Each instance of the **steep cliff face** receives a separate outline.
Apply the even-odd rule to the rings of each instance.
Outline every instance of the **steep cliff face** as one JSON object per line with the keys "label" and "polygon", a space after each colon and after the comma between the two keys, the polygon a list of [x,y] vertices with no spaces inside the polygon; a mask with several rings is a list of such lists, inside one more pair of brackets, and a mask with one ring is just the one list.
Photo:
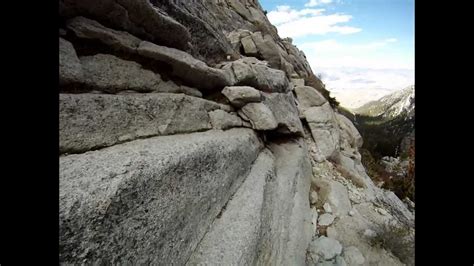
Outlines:
{"label": "steep cliff face", "polygon": [[[257,1],[246,0],[180,1],[117,0],[95,1],[61,0],[60,4],[60,151],[60,260],[62,264],[81,263],[183,265],[300,265],[325,263],[354,265],[383,263],[401,264],[398,258],[382,247],[370,246],[368,240],[358,235],[360,231],[392,219],[413,228],[413,215],[398,198],[375,187],[361,164],[359,150],[364,141],[352,122],[336,112],[323,94],[324,85],[315,78],[303,53],[287,40],[281,40]],[[357,229],[345,226],[358,223]]]}

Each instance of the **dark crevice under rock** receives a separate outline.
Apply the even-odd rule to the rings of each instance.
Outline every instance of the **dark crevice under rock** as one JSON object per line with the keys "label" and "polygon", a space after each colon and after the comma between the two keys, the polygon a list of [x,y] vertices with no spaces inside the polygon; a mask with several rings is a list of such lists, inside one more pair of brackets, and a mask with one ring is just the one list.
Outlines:
{"label": "dark crevice under rock", "polygon": [[278,131],[279,129],[281,130],[282,128],[286,129],[286,127],[279,125],[280,126],[276,129],[271,131],[261,131],[261,133],[265,135],[261,137],[265,138],[265,143],[278,143],[276,144],[291,142],[300,137],[303,137],[299,134],[291,133],[283,133]]}

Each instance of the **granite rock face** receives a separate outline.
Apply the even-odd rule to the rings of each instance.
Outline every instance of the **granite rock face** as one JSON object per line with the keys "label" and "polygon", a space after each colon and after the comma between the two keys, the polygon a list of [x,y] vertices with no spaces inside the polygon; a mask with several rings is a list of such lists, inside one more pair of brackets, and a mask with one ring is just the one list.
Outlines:
{"label": "granite rock face", "polygon": [[295,99],[291,93],[261,93],[264,95],[264,99],[263,104],[267,106],[273,113],[278,124],[278,132],[285,134],[292,134],[300,136],[304,135],[303,134],[303,127],[301,122],[298,116],[298,111],[295,104]]}
{"label": "granite rock face", "polygon": [[253,128],[257,130],[272,130],[279,126],[273,113],[265,104],[261,103],[249,103],[242,107],[242,109],[238,112],[241,112],[242,116],[247,117],[251,124]]}
{"label": "granite rock face", "polygon": [[339,148],[340,135],[340,131],[336,120],[334,112],[330,106],[328,101],[320,106],[316,106],[307,108],[303,115],[307,122],[311,130],[311,134],[319,149],[321,153],[326,159],[333,158],[336,154]]}
{"label": "granite rock face", "polygon": [[190,34],[187,28],[171,17],[158,10],[147,0],[139,0],[135,1],[129,0],[105,0],[100,2],[92,0],[59,0],[59,12],[62,17],[68,18],[72,18],[76,16],[85,16],[105,24],[111,25],[115,29],[129,32],[137,37],[180,49],[184,49],[189,48]]}
{"label": "granite rock face", "polygon": [[244,106],[246,103],[253,102],[259,102],[262,100],[261,93],[257,90],[251,87],[247,86],[229,86],[231,87],[226,87],[222,90],[222,94],[224,94],[233,106],[240,107]]}
{"label": "granite rock face", "polygon": [[116,93],[123,90],[131,90],[139,92],[150,92],[156,90],[161,80],[161,76],[149,70],[143,69],[141,65],[133,61],[126,61],[112,55],[102,54],[98,54],[93,56],[86,56],[80,58],[84,72],[84,83],[91,88],[109,93]]}
{"label": "granite rock face", "polygon": [[230,62],[226,62],[221,65],[221,68],[234,77],[234,84],[240,86],[251,86],[258,90],[265,92],[287,92],[290,90],[288,78],[286,76],[285,72],[281,70],[271,68],[264,61],[260,61],[252,57],[249,57]]}
{"label": "granite rock face", "polygon": [[186,265],[252,265],[257,258],[260,239],[259,238],[262,228],[262,212],[264,201],[264,195],[266,179],[275,177],[274,168],[274,158],[271,152],[264,150],[259,155],[246,179],[228,203],[220,218],[215,220],[211,230],[206,235],[200,243]]}
{"label": "granite rock face", "polygon": [[79,16],[68,20],[67,23],[67,28],[71,30],[78,38],[90,40],[95,40],[100,42],[110,47],[114,50],[119,51],[123,51],[129,53],[135,53],[136,47],[137,49],[142,40],[132,35],[125,31],[114,30],[106,27],[97,21],[86,18],[86,17]]}
{"label": "granite rock face", "polygon": [[60,119],[59,123],[60,143],[60,152],[76,153],[108,146],[136,139],[161,135],[168,135],[207,130],[212,128],[208,112],[221,108],[217,103],[181,94],[160,93],[146,94],[139,94],[133,93],[122,95],[88,94],[60,94]]}
{"label": "granite rock face", "polygon": [[81,63],[72,44],[68,41],[62,38],[59,38],[59,81],[60,85],[68,85],[72,83],[78,83],[82,81],[83,77],[83,72]]}
{"label": "granite rock face", "polygon": [[281,39],[257,0],[211,0],[207,1],[169,0],[80,0],[59,0],[60,52],[59,56],[60,264],[93,264],[212,265],[400,265],[400,261],[387,250],[370,248],[364,235],[360,234],[385,221],[392,220],[413,227],[414,216],[394,194],[386,193],[374,185],[362,165],[359,149],[364,141],[350,120],[337,113],[323,83],[314,75],[303,52],[296,48],[290,38]]}
{"label": "granite rock face", "polygon": [[313,230],[311,211],[308,198],[310,185],[311,173],[311,164],[307,155],[307,149],[304,143],[300,138],[290,142],[278,144],[273,142],[269,147],[276,159],[275,161],[276,177],[267,180],[267,186],[265,190],[265,197],[262,226],[264,231],[260,245],[259,250],[260,255],[257,261],[257,265],[266,265],[270,264],[281,265],[305,265],[306,251],[311,241],[311,237]]}
{"label": "granite rock face", "polygon": [[226,111],[219,109],[208,112],[212,126],[216,129],[223,129],[223,130],[235,127],[239,127],[243,126],[243,122],[240,117],[234,114],[227,113]]}
{"label": "granite rock face", "polygon": [[183,80],[194,87],[205,89],[214,89],[233,84],[230,75],[226,72],[222,70],[210,67],[205,63],[197,59],[185,52],[176,49],[158,45],[145,41],[140,43],[139,47],[136,49],[139,55],[170,65],[172,69],[172,75]]}
{"label": "granite rock face", "polygon": [[226,131],[212,131],[187,135],[165,136],[133,141],[96,151],[60,157],[60,260],[70,263],[106,263],[121,264],[125,263],[184,264],[223,207],[245,179],[262,146],[255,133],[249,129],[233,129]]}
{"label": "granite rock face", "polygon": [[307,86],[296,86],[294,89],[295,93],[296,93],[299,104],[300,109],[303,114],[308,108],[313,107],[320,106],[327,102],[327,100],[315,89],[311,87]]}

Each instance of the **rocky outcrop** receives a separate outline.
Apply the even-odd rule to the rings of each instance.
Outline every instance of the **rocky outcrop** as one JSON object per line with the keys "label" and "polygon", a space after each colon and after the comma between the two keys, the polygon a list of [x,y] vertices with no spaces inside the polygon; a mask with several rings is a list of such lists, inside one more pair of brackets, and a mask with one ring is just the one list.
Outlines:
{"label": "rocky outcrop", "polygon": [[317,256],[322,258],[324,260],[330,260],[341,254],[342,250],[342,248],[341,244],[337,241],[333,239],[325,237],[326,236],[322,236],[312,242],[310,247],[310,251],[312,256],[315,257]]}
{"label": "rocky outcrop", "polygon": [[[283,70],[288,76],[295,74],[303,77],[307,77],[311,74],[311,69],[309,65],[306,61],[305,55],[287,40],[283,40],[276,38],[266,30],[251,31],[242,29],[231,31],[227,36],[227,38],[235,50],[241,49],[246,56],[253,56],[268,62],[271,67]],[[259,23],[258,24],[261,28],[263,24]]]}
{"label": "rocky outcrop", "polygon": [[216,109],[208,113],[213,128],[218,129],[223,129],[223,130],[236,127],[239,127],[243,126],[243,122],[240,117],[235,114],[228,113],[225,111],[220,109]]}
{"label": "rocky outcrop", "polygon": [[79,60],[72,44],[66,40],[59,38],[59,81],[60,85],[67,85],[76,83],[80,82],[83,78],[83,72],[80,60]]}
{"label": "rocky outcrop", "polygon": [[235,85],[244,86],[250,86],[264,92],[289,92],[289,82],[284,72],[270,67],[264,62],[260,61],[255,58],[250,57],[237,60],[230,63],[225,63],[219,66],[235,77]]}
{"label": "rocky outcrop", "polygon": [[152,94],[135,94],[115,95],[93,94],[60,94],[60,152],[76,153],[108,146],[140,138],[208,130],[212,128],[208,112],[221,108],[217,103],[190,96],[164,93],[156,93]]}
{"label": "rocky outcrop", "polygon": [[243,38],[240,41],[243,47],[244,51],[245,54],[249,56],[256,56],[258,55],[258,51],[256,46],[251,36],[247,36]]}
{"label": "rocky outcrop", "polygon": [[[307,86],[297,86],[299,85],[295,86],[294,90],[298,99],[300,112],[303,113],[309,108],[312,107],[317,107],[322,105],[328,101],[315,89],[311,87]],[[295,83],[294,79],[292,79],[292,83]],[[300,82],[296,81],[296,85]]]}
{"label": "rocky outcrop", "polygon": [[[318,200],[314,205],[319,211],[319,218],[316,228],[316,236],[322,235],[339,242],[343,248],[340,255],[348,265],[404,265],[401,260],[407,263],[406,257],[399,258],[395,256],[397,249],[393,252],[373,245],[372,238],[377,237],[382,240],[409,237],[408,235],[393,235],[388,231],[384,232],[376,229],[390,222],[405,226],[408,233],[413,231],[413,217],[397,197],[376,187],[369,178],[362,177],[362,173],[353,173],[363,180],[366,187],[360,187],[343,171],[340,163],[325,161],[316,161],[314,156],[310,156],[313,166],[312,189],[318,190]],[[321,254],[317,254],[314,250],[308,254],[308,264],[327,263],[329,262],[321,258]],[[409,246],[409,242],[404,242],[399,240],[399,249],[406,245]],[[312,150],[311,139],[308,135],[306,140]],[[336,264],[336,257],[329,260],[332,264]],[[325,214],[333,214],[337,217],[333,221],[331,216]],[[322,246],[318,248],[330,248],[326,245]],[[407,212],[402,214],[397,212]],[[381,236],[377,234],[386,234]]]}
{"label": "rocky outcrop", "polygon": [[231,104],[237,107],[241,107],[245,105],[246,103],[255,102],[261,102],[262,98],[261,93],[257,90],[251,87],[247,86],[233,86],[231,87],[226,87],[222,90],[222,94],[227,97]]}
{"label": "rocky outcrop", "polygon": [[262,232],[262,217],[266,179],[275,177],[274,166],[275,160],[271,152],[264,150],[260,154],[254,164],[250,173],[239,189],[227,204],[225,209],[219,217],[215,220],[211,230],[205,236],[187,263],[187,265],[206,265],[210,264],[223,265],[252,265],[258,258],[258,250],[260,239]]}
{"label": "rocky outcrop", "polygon": [[325,104],[318,106],[308,108],[303,114],[304,117],[308,123],[312,135],[323,157],[327,159],[334,157],[339,147],[339,141],[340,131],[338,130],[337,121],[336,123],[334,112],[328,103]]}
{"label": "rocky outcrop", "polygon": [[225,132],[219,131],[150,138],[145,140],[138,140],[97,151],[60,157],[60,231],[61,261],[72,263],[106,263],[121,264],[130,262],[160,264],[184,264],[207,231],[208,227],[247,176],[263,145],[251,129],[233,129]]}
{"label": "rocky outcrop", "polygon": [[395,216],[403,223],[411,227],[414,227],[414,216],[397,196],[393,192],[389,191],[384,191],[377,195],[376,202],[384,206]]}
{"label": "rocky outcrop", "polygon": [[263,104],[267,106],[271,110],[275,117],[278,127],[277,132],[285,134],[292,134],[300,136],[304,135],[303,134],[303,129],[302,124],[298,116],[298,111],[295,104],[295,99],[291,93],[262,93],[264,97]]}
{"label": "rocky outcrop", "polygon": [[345,248],[344,248],[343,252],[344,258],[347,264],[350,265],[364,265],[365,259],[361,252],[356,248],[358,247],[350,246]]}
{"label": "rocky outcrop", "polygon": [[259,249],[260,256],[256,264],[261,265],[275,264],[276,265],[304,265],[307,248],[311,240],[311,221],[310,208],[308,199],[311,174],[311,167],[307,152],[306,146],[303,141],[299,140],[293,143],[271,144],[270,149],[276,157],[275,165],[276,169],[276,177],[268,180],[265,190],[265,198],[263,218],[264,218],[263,227],[265,230],[263,234]]}
{"label": "rocky outcrop", "polygon": [[112,55],[100,54],[92,56],[86,56],[80,58],[84,71],[84,82],[88,87],[109,93],[116,93],[125,90],[131,90],[139,92],[149,92],[157,90],[158,85],[161,81],[160,75],[148,70],[143,69],[141,65],[133,61],[126,61]]}
{"label": "rocky outcrop", "polygon": [[257,130],[272,130],[277,128],[278,124],[275,117],[273,113],[265,104],[261,103],[249,103],[242,107],[242,109],[238,111],[244,119],[250,122],[253,128]]}
{"label": "rocky outcrop", "polygon": [[137,49],[139,55],[170,65],[172,69],[172,75],[183,80],[189,84],[202,89],[211,89],[220,88],[234,83],[229,74],[219,69],[212,68],[208,66],[203,62],[180,50],[157,45],[146,41],[141,43]]}
{"label": "rocky outcrop", "polygon": [[362,233],[390,219],[413,228],[413,214],[393,193],[389,194],[374,185],[362,166],[359,149],[364,141],[351,121],[335,112],[320,80],[315,78],[304,55],[287,39],[281,40],[256,0],[187,1],[183,0],[118,1],[60,0],[60,94],[59,119],[60,151],[60,264],[234,265],[399,265],[400,261],[389,251],[372,246]]}
{"label": "rocky outcrop", "polygon": [[126,31],[140,38],[168,46],[180,49],[185,49],[189,47],[188,43],[191,37],[188,29],[171,17],[156,9],[149,1],[145,0],[132,1],[128,0],[121,0],[117,1],[111,0],[107,0],[98,2],[93,0],[59,0],[59,11],[60,15],[66,18],[71,18],[77,16],[86,16],[117,29]]}
{"label": "rocky outcrop", "polygon": [[[357,129],[350,120],[346,117],[342,115],[337,113],[336,116],[337,121],[339,126],[341,130],[341,133],[345,135],[341,140],[342,140],[341,147],[346,150],[350,150],[351,149],[354,151],[362,147],[363,141],[362,137]],[[348,142],[343,142],[348,139]]]}
{"label": "rocky outcrop", "polygon": [[129,53],[135,53],[136,47],[137,49],[142,40],[124,31],[120,31],[111,29],[104,26],[98,22],[81,16],[75,17],[67,21],[67,28],[71,30],[78,38],[90,40],[95,40],[100,42],[107,46],[116,51],[121,51]]}

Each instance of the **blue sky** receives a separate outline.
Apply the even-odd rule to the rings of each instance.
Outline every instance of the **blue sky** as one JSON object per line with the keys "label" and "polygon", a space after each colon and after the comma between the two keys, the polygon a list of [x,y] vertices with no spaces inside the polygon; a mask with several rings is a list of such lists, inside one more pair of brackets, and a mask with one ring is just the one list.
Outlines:
{"label": "blue sky", "polygon": [[414,0],[259,0],[262,7],[268,11],[267,15],[269,19],[278,29],[280,37],[291,37],[295,45],[305,53],[314,72],[323,74],[323,80],[328,88],[336,93],[349,89],[355,89],[368,88],[379,89],[379,94],[393,91],[409,85],[414,84]]}

